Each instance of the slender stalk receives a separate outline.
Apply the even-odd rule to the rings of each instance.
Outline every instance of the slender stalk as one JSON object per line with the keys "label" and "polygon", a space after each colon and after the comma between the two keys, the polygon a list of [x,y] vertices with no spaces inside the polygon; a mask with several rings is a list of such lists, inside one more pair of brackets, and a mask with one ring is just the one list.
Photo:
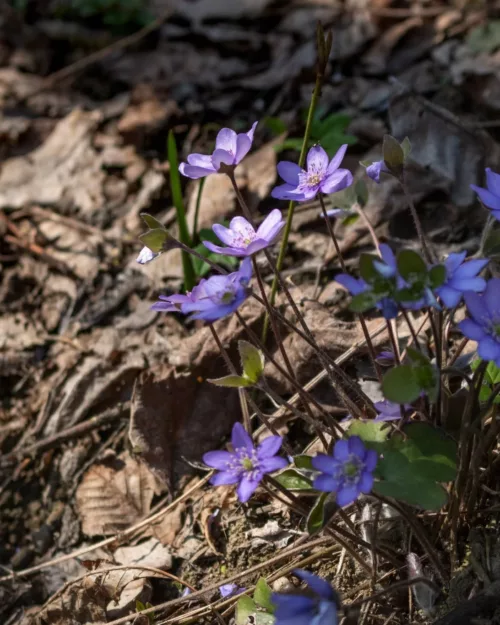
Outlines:
{"label": "slender stalk", "polygon": [[191,237],[192,241],[197,243],[199,242],[198,233],[198,226],[199,214],[201,203],[201,199],[204,186],[206,178],[201,178],[199,183],[196,203],[195,210],[192,235]]}
{"label": "slender stalk", "polygon": [[404,179],[404,174],[400,181],[402,189],[408,204],[422,249],[427,262],[433,262],[434,259],[425,236],[423,229],[412,198]]}

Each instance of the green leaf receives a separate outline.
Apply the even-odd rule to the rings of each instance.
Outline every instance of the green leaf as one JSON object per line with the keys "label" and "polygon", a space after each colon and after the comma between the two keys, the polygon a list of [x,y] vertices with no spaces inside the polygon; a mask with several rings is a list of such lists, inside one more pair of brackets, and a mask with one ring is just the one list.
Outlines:
{"label": "green leaf", "polygon": [[[331,132],[335,132],[339,134],[342,134],[344,130],[348,127],[351,122],[351,116],[344,114],[337,113],[328,115],[325,119],[321,121],[319,125],[319,129],[323,136]],[[322,139],[322,135],[314,138]]]}
{"label": "green leaf", "polygon": [[377,256],[372,254],[362,253],[359,259],[359,269],[360,275],[366,282],[370,283],[379,278],[379,274],[374,266],[374,261],[380,261],[380,258]]}
{"label": "green leaf", "polygon": [[361,179],[356,182],[354,186],[357,199],[358,203],[362,208],[367,203],[369,195],[368,188],[365,181]]}
{"label": "green leaf", "polygon": [[358,214],[350,214],[352,215],[348,215],[344,218],[343,218],[341,222],[344,227],[347,227],[352,225],[358,221],[360,217]]}
{"label": "green leaf", "polygon": [[271,601],[272,590],[265,578],[261,577],[258,581],[256,585],[253,597],[255,603],[259,606],[263,608],[268,612],[274,613],[274,606]]}
{"label": "green leaf", "polygon": [[216,379],[208,379],[207,381],[215,385],[220,387],[237,388],[242,388],[252,386],[252,382],[248,379],[244,377],[236,375],[229,375]]}
{"label": "green leaf", "polygon": [[411,152],[411,145],[410,141],[408,137],[405,137],[403,141],[401,143],[401,147],[403,151],[404,157],[404,161],[406,162]]}
{"label": "green leaf", "polygon": [[293,458],[295,466],[299,469],[312,470],[313,470],[312,461],[312,457],[308,455],[298,455]]}
{"label": "green leaf", "polygon": [[500,368],[496,366],[495,362],[494,361],[490,361],[487,366],[486,369],[486,374],[491,384],[497,384],[500,380]]}
{"label": "green leaf", "polygon": [[312,508],[308,515],[306,524],[307,530],[310,535],[314,534],[322,529],[324,524],[324,508],[328,493],[322,493],[318,498]]}
{"label": "green leaf", "polygon": [[375,422],[372,420],[363,421],[358,419],[353,421],[348,430],[348,435],[351,436],[355,435],[360,437],[367,446],[367,447],[375,449],[378,451],[383,448],[382,444],[387,440],[387,437],[390,430],[385,422]]}
{"label": "green leaf", "polygon": [[431,268],[428,273],[429,280],[431,288],[435,289],[439,287],[444,283],[446,279],[447,273],[446,269],[444,265],[440,264],[441,265],[436,265]]}
{"label": "green leaf", "polygon": [[447,494],[442,486],[429,480],[416,480],[412,482],[376,482],[373,487],[373,492],[385,496],[391,497],[400,501],[423,508],[427,510],[439,510],[446,505],[448,498]]}
{"label": "green leaf", "polygon": [[140,213],[140,215],[148,227],[148,228],[152,230],[157,229],[162,229],[166,230],[165,226],[155,218],[152,216],[146,213]]}
{"label": "green leaf", "polygon": [[263,352],[252,344],[244,340],[240,340],[238,343],[238,348],[241,360],[243,372],[243,376],[252,383],[257,383],[263,373],[265,362]]}
{"label": "green leaf", "polygon": [[384,376],[382,386],[382,390],[385,398],[391,401],[401,404],[413,402],[419,396],[421,389],[412,366],[408,365],[400,365],[389,370]]}
{"label": "green leaf", "polygon": [[251,616],[257,611],[256,605],[252,598],[246,595],[242,595],[238,600],[236,606],[236,610],[235,617],[236,625],[247,625]]}
{"label": "green leaf", "polygon": [[273,134],[278,135],[282,134],[287,131],[287,125],[283,120],[278,117],[267,117],[263,120],[265,125]]}
{"label": "green leaf", "polygon": [[380,297],[370,291],[366,291],[368,292],[360,293],[352,297],[349,307],[353,312],[361,313],[366,311],[373,307],[380,298]]}
{"label": "green leaf", "polygon": [[466,39],[467,44],[474,53],[486,53],[490,54],[500,47],[500,20],[489,20],[484,24],[470,30]]}
{"label": "green leaf", "polygon": [[278,152],[280,152],[288,149],[292,149],[300,152],[302,145],[302,139],[289,138],[282,143],[278,145],[276,145],[274,149]]}
{"label": "green leaf", "polygon": [[406,350],[409,357],[413,362],[423,366],[427,366],[431,365],[430,359],[424,354],[420,351],[412,347],[407,346]]}
{"label": "green leaf", "polygon": [[282,486],[290,490],[308,490],[312,489],[312,482],[298,471],[294,469],[286,469],[275,478]]}
{"label": "green leaf", "polygon": [[254,615],[254,619],[255,625],[273,625],[275,621],[275,617],[271,614],[269,614],[265,612],[256,612]]}
{"label": "green leaf", "polygon": [[397,256],[397,267],[400,274],[405,280],[415,280],[415,278],[425,279],[428,273],[426,263],[418,253],[412,250],[402,250]]}
{"label": "green leaf", "polygon": [[428,395],[430,401],[434,402],[437,398],[439,390],[439,373],[437,369],[434,365],[430,364],[425,366],[418,366],[413,367],[414,373],[420,388],[423,391]]}
{"label": "green leaf", "polygon": [[151,230],[139,236],[139,240],[154,253],[164,252],[169,246],[167,242],[171,241],[171,238],[169,234],[164,228]]}
{"label": "green leaf", "polygon": [[397,140],[390,135],[385,135],[383,141],[383,158],[388,168],[394,171],[401,169],[404,163],[405,157],[403,149]]}
{"label": "green leaf", "polygon": [[404,432],[420,452],[421,456],[440,464],[445,465],[452,471],[450,475],[443,479],[435,477],[436,481],[450,481],[455,479],[457,456],[457,444],[442,430],[425,423],[412,423],[404,427]]}

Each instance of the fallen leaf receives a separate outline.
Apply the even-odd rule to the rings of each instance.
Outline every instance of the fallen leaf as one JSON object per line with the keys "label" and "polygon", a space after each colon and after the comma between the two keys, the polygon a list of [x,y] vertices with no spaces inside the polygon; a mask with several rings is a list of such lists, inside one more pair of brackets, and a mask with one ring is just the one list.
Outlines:
{"label": "fallen leaf", "polygon": [[112,535],[129,527],[147,515],[150,509],[152,499],[158,487],[154,476],[144,464],[125,453],[120,456],[107,459],[106,463],[93,465],[85,474],[76,492],[76,502],[82,525],[82,532],[88,536],[105,535]]}
{"label": "fallen leaf", "polygon": [[94,625],[105,625],[108,621],[106,614],[106,606],[110,598],[105,588],[99,583],[89,577],[82,580],[81,584],[70,585],[64,593],[41,610],[36,616],[36,622],[53,625],[86,625],[90,623]]}

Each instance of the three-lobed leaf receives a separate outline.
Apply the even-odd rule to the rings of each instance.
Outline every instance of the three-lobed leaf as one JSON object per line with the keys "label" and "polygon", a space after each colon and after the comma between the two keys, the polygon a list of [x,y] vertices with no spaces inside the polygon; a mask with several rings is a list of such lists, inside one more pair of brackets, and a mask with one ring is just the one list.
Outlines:
{"label": "three-lobed leaf", "polygon": [[240,340],[238,343],[238,349],[240,356],[243,372],[243,377],[253,384],[257,383],[263,373],[265,362],[264,356],[261,350],[260,350],[252,344],[244,340]]}
{"label": "three-lobed leaf", "polygon": [[401,404],[413,402],[420,394],[421,388],[413,367],[410,365],[399,365],[389,370],[384,376],[382,386],[384,397],[390,401]]}

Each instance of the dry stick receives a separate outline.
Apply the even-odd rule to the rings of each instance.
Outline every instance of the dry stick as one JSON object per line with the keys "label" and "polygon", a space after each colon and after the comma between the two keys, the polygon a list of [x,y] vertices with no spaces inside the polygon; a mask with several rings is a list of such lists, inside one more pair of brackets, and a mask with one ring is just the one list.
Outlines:
{"label": "dry stick", "polygon": [[[347,268],[331,222],[328,216],[322,193],[318,195],[324,218],[327,224],[327,228],[335,247],[336,253],[344,273],[347,273]],[[363,314],[359,313],[358,317],[360,321],[363,333],[365,337],[371,360],[379,382],[382,383],[382,372],[379,364],[376,359],[375,351],[373,346]],[[373,232],[374,241],[378,250],[377,238],[370,223],[369,231],[372,235]],[[366,222],[368,220],[365,215]]]}
{"label": "dry stick", "polygon": [[[252,256],[252,262],[266,310],[268,316],[277,342],[277,344],[290,377],[296,379],[296,374],[291,364],[281,339],[281,335],[275,317],[274,310],[269,303],[263,282],[254,256]],[[327,449],[327,442],[320,428],[318,428],[311,409],[307,400],[309,398],[305,397],[303,403],[305,409],[309,415],[311,422],[314,426],[316,433],[324,446],[325,450]],[[302,389],[297,379],[298,388]]]}
{"label": "dry stick", "polygon": [[404,307],[400,306],[400,310],[405,320],[409,330],[412,337],[412,341],[416,349],[422,353],[423,353],[422,349],[418,340],[418,336],[414,328],[408,313]]}
{"label": "dry stick", "polygon": [[[259,417],[267,428],[276,436],[280,436],[273,424],[268,420],[251,397],[249,393],[247,393],[247,389],[241,389],[243,392],[244,402],[248,401],[252,406],[253,410],[257,413]],[[209,326],[213,337],[230,371],[234,375],[238,375],[236,370],[212,323],[210,323]],[[288,444],[284,442],[283,447],[288,455],[293,455],[293,451]],[[251,425],[249,421],[247,428],[247,432],[251,435]]]}
{"label": "dry stick", "polygon": [[405,580],[395,583],[388,588],[381,590],[370,596],[356,601],[346,606],[349,609],[356,608],[368,602],[376,601],[381,597],[385,595],[416,584],[423,583],[436,592],[436,594],[439,594],[441,589],[433,582],[426,577],[419,577],[411,579]]}
{"label": "dry stick", "polygon": [[[322,537],[320,538],[311,540],[310,542],[289,548],[284,550],[279,554],[267,560],[263,563],[255,565],[244,571],[231,576],[225,580],[226,584],[233,583],[245,577],[255,573],[295,554],[314,547],[319,546],[331,541],[330,537]],[[185,597],[180,597],[163,603],[140,612],[143,615],[153,614],[157,611],[181,605],[202,597],[203,595],[219,589],[220,581],[211,585],[204,589],[191,594]],[[123,625],[130,622],[130,615],[109,622],[108,625]]]}
{"label": "dry stick", "polygon": [[139,530],[158,520],[177,505],[189,497],[200,488],[208,482],[213,472],[211,471],[191,488],[161,510],[154,514],[142,520],[129,528],[118,534],[94,544],[86,546],[73,552],[36,565],[35,566],[0,577],[0,582],[27,576],[47,568],[75,558],[85,554],[91,551],[124,541],[124,539],[134,534]]}

